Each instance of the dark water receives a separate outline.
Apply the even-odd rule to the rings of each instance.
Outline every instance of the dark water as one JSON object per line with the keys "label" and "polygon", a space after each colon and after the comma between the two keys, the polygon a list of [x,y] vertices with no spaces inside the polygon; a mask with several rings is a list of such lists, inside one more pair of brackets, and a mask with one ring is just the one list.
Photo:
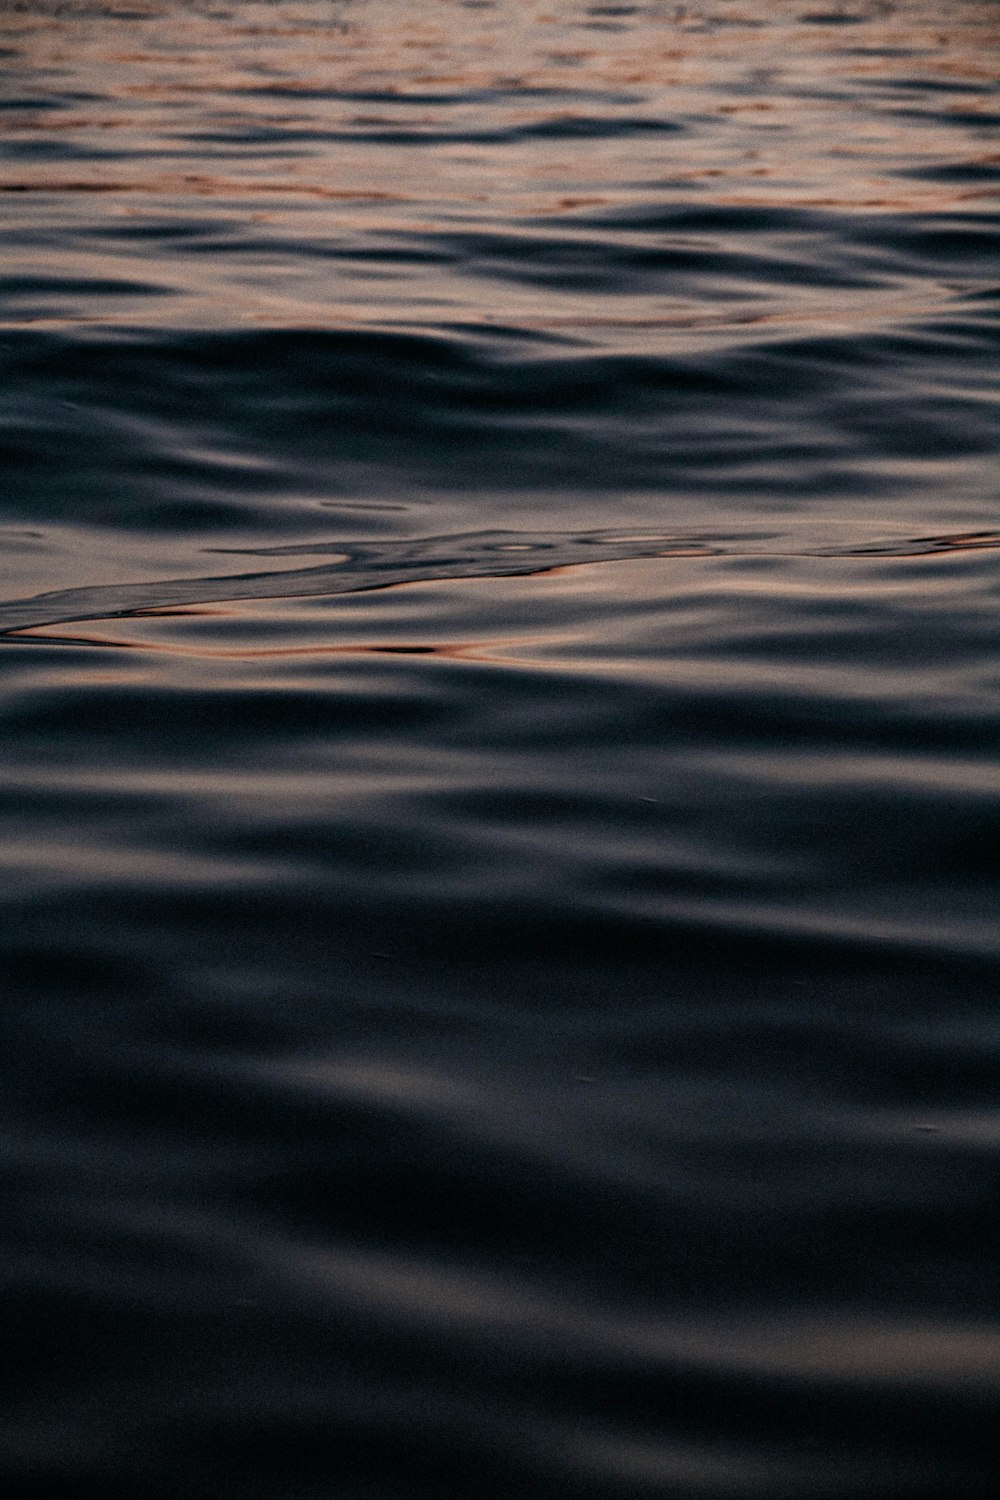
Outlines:
{"label": "dark water", "polygon": [[997,1493],[1000,1044],[997,354],[1000,9],[976,0],[695,0],[695,4],[141,0],[5,0],[0,14],[2,587],[2,1008],[4,1493],[57,1500],[508,1500],[992,1500]]}

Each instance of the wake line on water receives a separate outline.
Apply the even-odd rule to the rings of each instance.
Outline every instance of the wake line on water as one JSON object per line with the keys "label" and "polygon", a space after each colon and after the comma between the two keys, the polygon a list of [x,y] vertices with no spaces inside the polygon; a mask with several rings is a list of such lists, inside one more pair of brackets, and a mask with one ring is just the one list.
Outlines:
{"label": "wake line on water", "polygon": [[343,540],[257,549],[217,548],[205,550],[226,556],[287,557],[324,554],[335,559],[310,567],[62,590],[0,603],[0,638],[14,642],[33,639],[30,632],[46,626],[95,619],[121,618],[194,605],[249,599],[272,599],[365,592],[407,584],[455,579],[529,576],[589,564],[660,558],[693,559],[726,556],[891,558],[1000,548],[1000,532],[983,531],[799,549],[767,548],[701,536],[615,530],[581,534],[490,531],[376,544]]}

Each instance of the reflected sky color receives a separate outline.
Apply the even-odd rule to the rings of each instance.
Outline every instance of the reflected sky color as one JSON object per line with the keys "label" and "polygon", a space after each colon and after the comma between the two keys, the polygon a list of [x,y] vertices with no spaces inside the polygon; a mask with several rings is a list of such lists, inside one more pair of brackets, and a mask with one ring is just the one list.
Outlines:
{"label": "reflected sky color", "polygon": [[[99,5],[13,7],[2,21],[6,73],[1,182],[8,222],[8,318],[48,327],[68,322],[231,326],[235,322],[473,328],[497,324],[631,350],[747,337],[748,329],[881,327],[948,297],[903,256],[882,254],[877,236],[852,267],[816,265],[809,277],[788,274],[799,243],[816,229],[807,217],[750,263],[737,209],[886,217],[921,212],[964,216],[988,211],[998,189],[980,181],[997,164],[995,83],[1000,38],[995,5],[963,3],[948,10],[916,4],[812,12],[804,3],[602,6],[440,3],[429,20],[406,4],[323,2],[274,11],[269,5],[132,5],[115,26]],[[702,200],[733,212],[731,228],[710,243],[682,210]],[[170,265],[149,266],[148,234],[171,245]],[[942,102],[930,113],[914,90],[914,76]]]}

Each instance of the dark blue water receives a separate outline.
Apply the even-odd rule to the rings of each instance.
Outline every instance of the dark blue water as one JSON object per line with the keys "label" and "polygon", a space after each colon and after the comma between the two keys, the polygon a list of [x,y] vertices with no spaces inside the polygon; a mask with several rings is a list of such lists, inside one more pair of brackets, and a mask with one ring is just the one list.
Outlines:
{"label": "dark blue water", "polygon": [[739,0],[620,4],[366,0],[7,0],[0,13],[0,598],[0,1066],[4,1186],[1,1480],[15,1500],[992,1500],[998,1490],[1000,1115],[1000,696],[998,455],[1000,12],[990,0]]}

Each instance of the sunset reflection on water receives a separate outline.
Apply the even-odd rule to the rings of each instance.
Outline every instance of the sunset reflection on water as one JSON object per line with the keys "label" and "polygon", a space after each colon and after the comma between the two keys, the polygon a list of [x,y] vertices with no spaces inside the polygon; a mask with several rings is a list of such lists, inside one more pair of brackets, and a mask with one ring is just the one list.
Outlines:
{"label": "sunset reflection on water", "polygon": [[[746,267],[738,209],[764,214],[792,210],[871,216],[972,211],[998,191],[967,180],[974,167],[998,162],[989,94],[999,36],[995,6],[970,4],[944,29],[933,6],[808,13],[800,3],[768,5],[766,19],[746,4],[626,7],[440,4],[433,24],[402,4],[324,3],[278,13],[268,6],[132,5],[115,26],[97,4],[16,9],[4,20],[10,98],[2,129],[9,148],[0,179],[16,231],[7,273],[87,280],[85,309],[54,287],[15,298],[16,319],[54,326],[67,319],[219,325],[244,320],[307,326],[501,326],[579,334],[590,344],[650,346],[642,328],[709,331],[728,322],[850,328],[907,313],[915,287],[904,260],[892,269],[875,253],[870,278],[831,268],[827,284],[798,284],[780,261]],[[735,211],[731,228],[703,266],[704,236],[668,214],[698,198]],[[148,277],[143,228],[174,239],[169,286]],[[911,87],[915,68],[929,89],[947,90],[947,106],[923,122]],[[940,165],[948,116],[956,120],[954,171],[922,172]],[[624,258],[619,284],[595,263],[611,240]],[[983,118],[978,159],[965,157],[978,114]],[[48,234],[55,207],[65,230]],[[670,252],[680,273],[671,286]]]}

